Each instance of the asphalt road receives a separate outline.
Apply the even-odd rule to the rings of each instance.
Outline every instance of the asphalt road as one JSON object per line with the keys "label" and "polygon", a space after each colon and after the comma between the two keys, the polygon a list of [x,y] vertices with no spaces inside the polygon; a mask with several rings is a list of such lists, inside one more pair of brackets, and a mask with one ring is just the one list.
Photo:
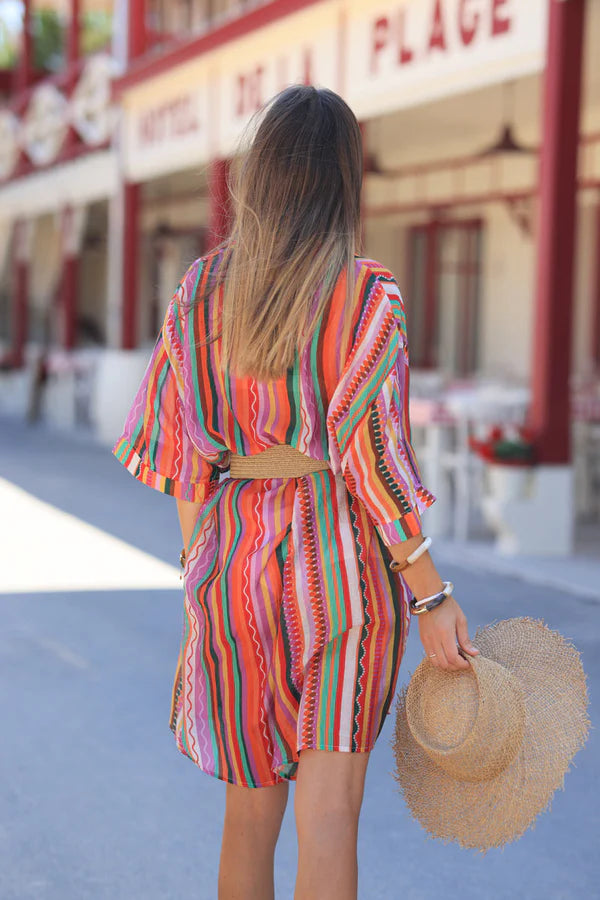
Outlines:
{"label": "asphalt road", "polygon": [[[93,589],[102,579],[83,590],[45,590],[44,564],[35,570],[37,588],[0,593],[0,900],[173,900],[185,897],[215,899],[225,785],[200,771],[177,751],[167,722],[171,687],[181,631],[181,593],[174,577],[174,589]],[[391,715],[371,758],[360,824],[360,900],[501,900],[569,900],[600,897],[598,760],[600,744],[595,727],[554,799],[552,810],[517,842],[485,856],[430,840],[406,810],[392,778]],[[66,512],[168,564],[176,560],[180,544],[174,501],[137,483],[105,449],[82,437],[66,438],[42,428],[0,420],[0,477],[50,505],[59,517]],[[477,626],[516,614],[541,618],[573,641],[582,653],[590,694],[592,723],[598,720],[600,604],[591,599],[529,585],[514,578],[485,575],[450,566],[442,575],[453,580],[474,636]],[[37,516],[35,502],[25,515],[15,500],[4,504],[0,526],[0,592],[3,572],[10,572],[14,584],[14,558],[7,552],[17,528],[30,554],[19,566],[27,586],[27,565],[54,554],[68,576],[69,552],[62,529],[53,529],[51,515]],[[278,899],[292,898],[296,861],[292,790],[276,858]],[[423,654],[414,626],[399,679],[406,682]],[[102,567],[109,576],[113,565],[112,549],[103,547]],[[145,583],[139,556],[131,550],[132,567],[140,565],[140,585]]]}

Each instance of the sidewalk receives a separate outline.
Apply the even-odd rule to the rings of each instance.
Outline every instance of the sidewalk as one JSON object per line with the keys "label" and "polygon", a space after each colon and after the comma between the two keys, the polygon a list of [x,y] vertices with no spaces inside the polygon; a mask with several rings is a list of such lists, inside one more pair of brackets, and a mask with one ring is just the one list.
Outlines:
{"label": "sidewalk", "polygon": [[436,560],[447,562],[472,572],[483,572],[517,578],[530,584],[565,591],[571,594],[592,599],[600,602],[600,525],[586,528],[578,539],[577,553],[568,557],[507,557],[499,555],[494,549],[492,543],[483,541],[461,542],[438,539],[430,550]]}

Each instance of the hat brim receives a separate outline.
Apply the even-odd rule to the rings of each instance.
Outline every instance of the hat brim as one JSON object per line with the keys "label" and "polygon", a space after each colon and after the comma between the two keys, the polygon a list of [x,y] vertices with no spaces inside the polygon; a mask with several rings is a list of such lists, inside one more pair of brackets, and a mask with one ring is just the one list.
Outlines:
{"label": "hat brim", "polygon": [[578,651],[559,633],[548,628],[543,621],[523,617],[503,620],[478,630],[473,640],[481,655],[504,665],[517,678],[524,692],[526,715],[523,745],[516,757],[500,775],[483,782],[456,780],[435,764],[413,737],[406,714],[407,685],[401,689],[397,698],[395,734],[392,742],[396,763],[395,777],[411,813],[432,837],[482,851],[501,846],[520,837],[539,815],[550,808],[554,792],[564,785],[564,777],[575,754],[585,743],[591,724],[587,714],[589,702],[585,675]]}

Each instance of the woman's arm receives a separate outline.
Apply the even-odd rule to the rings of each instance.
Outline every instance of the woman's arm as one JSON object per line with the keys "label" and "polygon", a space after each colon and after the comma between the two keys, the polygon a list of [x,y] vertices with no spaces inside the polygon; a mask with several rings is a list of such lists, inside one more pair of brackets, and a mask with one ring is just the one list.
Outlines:
{"label": "woman's arm", "polygon": [[193,531],[200,509],[204,501],[198,502],[183,500],[177,498],[176,501],[184,548],[187,554]]}
{"label": "woman's arm", "polygon": [[[431,660],[434,665],[444,669],[457,670],[467,668],[470,664],[458,653],[457,638],[461,649],[470,655],[475,655],[479,652],[471,643],[468,633],[467,620],[461,608],[453,597],[449,596],[442,604],[431,611],[418,616],[420,638],[427,655],[435,653]],[[443,589],[443,582],[437,571],[430,554],[426,552],[401,573],[412,594],[419,599],[435,594]],[[400,562],[404,561],[423,541],[423,535],[419,534],[389,548],[394,559]]]}

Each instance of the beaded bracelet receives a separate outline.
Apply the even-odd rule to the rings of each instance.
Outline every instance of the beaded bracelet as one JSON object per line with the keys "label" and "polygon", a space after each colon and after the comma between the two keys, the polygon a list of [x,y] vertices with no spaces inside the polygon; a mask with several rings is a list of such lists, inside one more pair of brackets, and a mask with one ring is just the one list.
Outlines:
{"label": "beaded bracelet", "polygon": [[430,611],[442,604],[447,597],[451,595],[454,589],[452,582],[448,581],[444,583],[443,590],[434,595],[422,599],[418,601],[413,597],[410,602],[410,612],[414,615],[420,615]]}
{"label": "beaded bracelet", "polygon": [[407,557],[405,561],[400,562],[395,560],[390,563],[389,568],[393,571],[398,572],[402,571],[415,562],[428,550],[432,543],[431,537],[425,537],[422,543]]}

